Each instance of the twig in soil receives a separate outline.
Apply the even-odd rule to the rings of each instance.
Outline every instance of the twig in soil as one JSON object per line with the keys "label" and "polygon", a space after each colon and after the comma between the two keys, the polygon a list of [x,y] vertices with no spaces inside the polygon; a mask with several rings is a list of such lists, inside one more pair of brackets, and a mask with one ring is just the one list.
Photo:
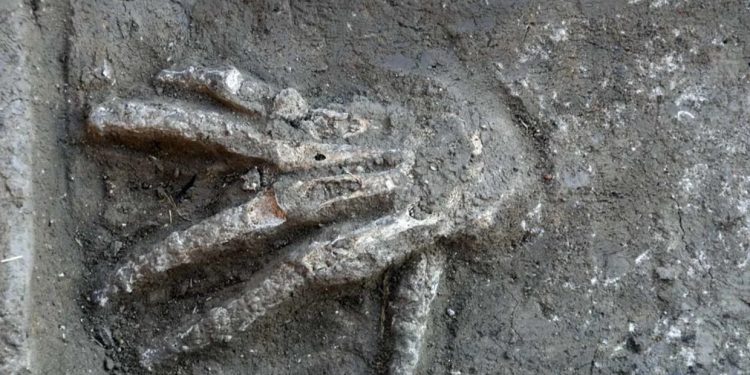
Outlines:
{"label": "twig in soil", "polygon": [[[167,194],[161,187],[157,191],[159,198],[166,200],[169,205],[173,208],[179,218],[188,221],[192,221],[185,217],[180,211],[171,195]],[[169,216],[170,224],[173,222],[172,211],[170,208],[169,212]]]}
{"label": "twig in soil", "polygon": [[197,174],[194,174],[187,184],[184,185],[180,190],[174,197],[174,201],[179,202],[181,202],[187,194],[188,190],[194,186],[197,176]]}
{"label": "twig in soil", "polygon": [[23,256],[19,255],[20,256],[16,256],[8,258],[7,258],[0,260],[0,263],[6,263],[18,260],[23,258]]}

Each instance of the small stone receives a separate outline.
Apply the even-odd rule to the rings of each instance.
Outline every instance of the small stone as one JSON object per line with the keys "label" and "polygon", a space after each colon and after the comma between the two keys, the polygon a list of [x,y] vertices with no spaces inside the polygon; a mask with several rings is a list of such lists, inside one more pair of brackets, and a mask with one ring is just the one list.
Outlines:
{"label": "small stone", "polygon": [[105,188],[107,196],[111,198],[115,196],[117,187],[113,182],[109,180],[105,180],[104,183]]}
{"label": "small stone", "polygon": [[147,297],[149,303],[157,303],[166,302],[169,298],[169,290],[165,288],[158,288],[149,292]]}
{"label": "small stone", "polygon": [[446,311],[446,312],[449,317],[453,317],[457,314],[456,313],[453,309],[449,308]]}
{"label": "small stone", "polygon": [[300,95],[298,91],[292,88],[287,88],[278,93],[274,100],[273,109],[274,115],[288,121],[294,121],[298,120],[306,115],[309,109],[308,105],[304,98]]}
{"label": "small stone", "polygon": [[97,328],[95,338],[107,349],[115,347],[115,343],[111,332],[109,328],[105,326]]}
{"label": "small stone", "polygon": [[253,168],[241,177],[242,183],[241,189],[245,191],[252,192],[257,191],[260,186],[261,182],[260,174],[257,168]]}
{"label": "small stone", "polygon": [[114,70],[113,68],[108,60],[104,60],[104,61],[100,69],[101,77],[112,86],[115,83]]}
{"label": "small stone", "polygon": [[115,255],[119,253],[119,252],[124,246],[123,242],[116,240],[111,243],[111,249],[113,254]]}
{"label": "small stone", "polygon": [[104,368],[106,371],[110,371],[114,369],[116,364],[111,358],[107,357],[106,357],[104,361]]}
{"label": "small stone", "polygon": [[676,279],[678,274],[678,271],[673,267],[657,267],[656,270],[657,275],[660,280],[667,281],[672,281]]}
{"label": "small stone", "polygon": [[643,352],[645,345],[643,338],[639,336],[635,335],[630,335],[626,341],[626,348],[632,352],[638,354]]}

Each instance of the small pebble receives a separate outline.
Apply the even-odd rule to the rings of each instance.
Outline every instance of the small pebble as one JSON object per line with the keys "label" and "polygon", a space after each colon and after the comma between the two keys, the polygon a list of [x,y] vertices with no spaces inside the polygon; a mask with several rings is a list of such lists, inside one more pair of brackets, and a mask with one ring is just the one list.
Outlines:
{"label": "small pebble", "polygon": [[104,368],[106,371],[110,371],[114,369],[115,367],[115,361],[108,357],[106,357],[104,361]]}
{"label": "small pebble", "polygon": [[673,267],[657,267],[656,270],[657,275],[660,280],[665,281],[672,281],[676,279],[678,275],[678,271]]}
{"label": "small pebble", "polygon": [[252,192],[257,191],[261,184],[260,177],[260,172],[256,169],[252,169],[245,174],[246,175],[241,176],[242,184],[241,188],[245,191]]}
{"label": "small pebble", "polygon": [[111,348],[115,347],[115,343],[111,332],[109,328],[105,326],[97,328],[95,338],[106,348]]}
{"label": "small pebble", "polygon": [[446,312],[449,317],[453,317],[457,314],[456,313],[453,309],[449,308],[446,311]]}
{"label": "small pebble", "polygon": [[123,242],[115,240],[111,244],[111,249],[113,254],[118,254],[119,252],[124,246]]}

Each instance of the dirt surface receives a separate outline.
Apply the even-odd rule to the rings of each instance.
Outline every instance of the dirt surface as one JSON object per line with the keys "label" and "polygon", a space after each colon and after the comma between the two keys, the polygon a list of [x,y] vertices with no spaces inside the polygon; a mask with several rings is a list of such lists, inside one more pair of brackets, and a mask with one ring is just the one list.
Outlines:
{"label": "dirt surface", "polygon": [[[206,266],[184,268],[156,287],[102,310],[89,299],[123,257],[250,197],[233,163],[153,143],[136,150],[92,139],[84,128],[91,109],[112,97],[177,100],[191,108],[229,109],[202,95],[154,84],[160,70],[192,64],[215,66],[231,64],[278,88],[293,87],[314,107],[336,105],[382,118],[387,130],[351,142],[355,144],[413,148],[417,158],[413,171],[417,218],[442,210],[452,188],[462,183],[473,154],[472,133],[482,141],[485,184],[477,187],[454,219],[462,220],[462,212],[503,202],[501,217],[489,227],[479,226],[436,244],[448,257],[431,312],[419,367],[419,374],[633,373],[642,374],[742,374],[750,368],[750,181],[748,109],[750,102],[750,5],[743,1],[708,2],[661,0],[540,2],[528,1],[425,2],[421,1],[75,1],[22,3],[34,122],[34,201],[35,235],[29,325],[31,373],[147,374],[136,355],[153,337],[201,311],[275,257],[273,252],[239,252]],[[405,277],[395,267],[364,282],[309,295],[302,303],[284,305],[228,344],[215,346],[155,367],[154,374],[257,374],[384,373],[388,367],[390,338],[383,315],[393,288]],[[300,129],[271,123],[261,131],[274,138],[305,139]],[[299,230],[268,246],[277,250],[311,233]]]}

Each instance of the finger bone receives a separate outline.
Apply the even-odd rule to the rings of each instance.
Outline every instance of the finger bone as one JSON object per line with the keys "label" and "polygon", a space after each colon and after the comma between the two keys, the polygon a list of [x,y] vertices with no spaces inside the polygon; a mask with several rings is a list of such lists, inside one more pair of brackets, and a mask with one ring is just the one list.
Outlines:
{"label": "finger bone", "polygon": [[121,292],[129,293],[149,282],[153,282],[159,275],[183,265],[197,263],[228,249],[231,242],[246,241],[251,238],[258,239],[266,238],[281,229],[286,220],[286,214],[278,205],[275,195],[269,191],[260,195],[243,205],[225,210],[182,231],[173,232],[163,240],[158,242],[144,253],[128,259],[118,267],[113,276],[104,287],[94,294],[97,303],[104,306],[115,295]]}
{"label": "finger bone", "polygon": [[304,295],[304,291],[316,287],[324,288],[376,276],[392,264],[401,262],[415,249],[421,248],[433,236],[426,234],[439,222],[435,216],[419,221],[406,215],[382,218],[361,228],[330,241],[313,242],[300,247],[258,273],[250,280],[242,284],[243,290],[240,295],[209,311],[201,317],[157,339],[155,345],[141,352],[141,363],[148,367],[182,353],[193,352],[213,344],[230,341],[236,334],[247,330],[261,317],[278,308],[281,304]]}
{"label": "finger bone", "polygon": [[219,100],[238,108],[253,113],[264,114],[263,101],[271,97],[273,91],[271,87],[248,74],[244,74],[234,67],[211,68],[191,66],[180,70],[162,70],[155,79],[159,82],[182,86],[189,89],[208,94]]}
{"label": "finger bone", "polygon": [[113,99],[95,108],[89,115],[88,128],[95,136],[110,138],[132,143],[150,144],[155,140],[163,139],[181,142],[190,142],[190,148],[197,149],[203,148],[213,153],[238,156],[249,159],[248,162],[260,160],[274,165],[282,172],[323,168],[345,165],[364,164],[384,160],[388,162],[395,154],[393,150],[370,149],[347,145],[308,142],[298,143],[270,139],[256,132],[251,123],[237,120],[233,117],[216,112],[168,102],[155,101],[149,102]]}

